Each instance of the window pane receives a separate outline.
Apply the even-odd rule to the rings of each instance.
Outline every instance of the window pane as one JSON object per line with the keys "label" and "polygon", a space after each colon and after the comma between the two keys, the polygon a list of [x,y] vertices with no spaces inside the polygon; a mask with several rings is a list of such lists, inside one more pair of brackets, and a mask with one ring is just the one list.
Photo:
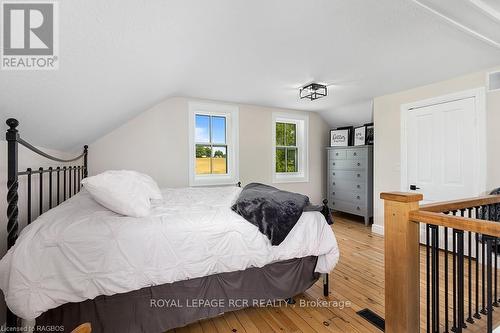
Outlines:
{"label": "window pane", "polygon": [[225,144],[226,142],[226,119],[225,117],[213,116],[212,119],[212,143]]}
{"label": "window pane", "polygon": [[283,148],[276,148],[276,172],[286,172],[285,151],[285,149]]}
{"label": "window pane", "polygon": [[277,146],[281,146],[285,145],[284,139],[285,125],[286,124],[277,122],[276,125],[276,144]]}
{"label": "window pane", "polygon": [[285,129],[285,145],[288,146],[296,146],[296,124],[287,123]]}
{"label": "window pane", "polygon": [[210,141],[210,133],[209,131],[210,117],[205,115],[196,115],[195,118],[195,142],[200,143],[209,143]]}
{"label": "window pane", "polygon": [[227,148],[226,146],[220,147],[222,146],[214,146],[213,149],[212,170],[212,174],[227,174]]}
{"label": "window pane", "polygon": [[293,148],[287,148],[287,172],[297,172],[297,149]]}
{"label": "window pane", "polygon": [[210,174],[211,172],[211,154],[212,150],[210,146],[196,145],[196,174]]}

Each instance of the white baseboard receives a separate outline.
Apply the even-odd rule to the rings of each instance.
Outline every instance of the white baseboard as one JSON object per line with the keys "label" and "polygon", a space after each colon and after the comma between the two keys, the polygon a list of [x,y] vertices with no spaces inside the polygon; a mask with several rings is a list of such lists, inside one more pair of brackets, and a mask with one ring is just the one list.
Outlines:
{"label": "white baseboard", "polygon": [[384,235],[384,226],[383,226],[376,224],[372,224],[372,232],[379,235]]}

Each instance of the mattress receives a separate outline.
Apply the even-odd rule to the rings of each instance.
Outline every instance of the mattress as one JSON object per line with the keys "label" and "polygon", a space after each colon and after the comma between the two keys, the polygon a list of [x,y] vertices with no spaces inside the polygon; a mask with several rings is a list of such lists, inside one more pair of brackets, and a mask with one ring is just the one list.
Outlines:
{"label": "mattress", "polygon": [[155,203],[150,216],[142,218],[125,217],[110,211],[96,203],[85,190],[53,209],[49,210],[22,231],[16,243],[0,261],[0,287],[4,293],[7,305],[13,313],[22,318],[31,320],[48,310],[70,302],[81,302],[98,296],[125,293],[147,287],[191,279],[220,273],[244,270],[250,267],[261,267],[274,262],[317,255],[316,273],[328,273],[333,269],[339,258],[338,246],[332,230],[319,212],[305,212],[280,246],[271,246],[270,241],[254,226],[229,209],[239,194],[240,188],[227,187],[222,188],[202,188],[166,189],[162,191],[163,200]]}

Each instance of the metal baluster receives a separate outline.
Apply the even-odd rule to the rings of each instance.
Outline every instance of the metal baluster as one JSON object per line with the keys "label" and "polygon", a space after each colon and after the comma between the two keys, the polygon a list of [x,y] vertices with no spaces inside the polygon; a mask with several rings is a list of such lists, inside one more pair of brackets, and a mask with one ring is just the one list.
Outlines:
{"label": "metal baluster", "polygon": [[486,264],[486,248],[484,243],[484,239],[485,235],[482,235],[483,239],[482,240],[482,264],[481,262],[482,268],[481,276],[482,290],[481,305],[482,307],[480,311],[481,314],[485,315],[487,314],[486,307],[486,293],[485,288],[486,284],[485,284]]}
{"label": "metal baluster", "polygon": [[74,181],[73,188],[74,186],[73,190],[73,194],[76,194],[77,192],[77,167],[75,166],[74,165],[73,172]]}
{"label": "metal baluster", "polygon": [[[461,319],[462,326],[463,328],[467,328],[467,326],[465,320],[465,282],[464,284],[465,276],[465,271],[464,267],[465,259],[464,235],[464,231],[460,231],[462,240],[461,242],[462,252],[461,250],[462,264],[461,262],[462,267],[461,274],[459,276],[459,282],[461,278],[461,287],[459,286],[462,297],[461,296],[461,301],[460,305],[462,310],[461,311],[461,315],[462,321]],[[460,215],[461,217],[465,217],[465,213],[466,209],[461,209],[460,211]]]}
{"label": "metal baluster", "polygon": [[57,167],[57,198],[57,205],[61,204],[60,203],[60,169],[61,171],[60,167]]}
{"label": "metal baluster", "polygon": [[[481,318],[479,311],[479,242],[479,235],[477,232],[475,235],[476,245],[476,249],[475,254],[476,252],[475,273],[475,309],[474,318],[479,319]],[[475,207],[476,219],[479,215],[479,207]]]}
{"label": "metal baluster", "polygon": [[430,225],[426,224],[426,302],[427,328],[427,332],[431,332],[431,327],[430,306],[430,273],[430,264],[429,237]]}
{"label": "metal baluster", "polygon": [[32,221],[32,212],[31,199],[32,199],[31,195],[31,191],[32,183],[31,185],[32,177],[32,169],[28,167],[27,172],[28,172],[27,177],[27,188],[28,186],[27,193],[27,224],[30,224]]}
{"label": "metal baluster", "polygon": [[463,230],[457,230],[457,264],[458,286],[458,295],[457,299],[458,303],[458,319],[457,317],[458,324],[458,328],[457,333],[462,332],[462,328],[466,327],[464,319],[464,234]]}
{"label": "metal baluster", "polygon": [[53,208],[52,207],[52,176],[53,168],[51,167],[49,167],[49,199],[49,209]]}
{"label": "metal baluster", "polygon": [[444,275],[445,293],[444,298],[445,296],[445,332],[448,333],[449,331],[449,321],[448,323],[449,315],[449,302],[448,297],[449,299],[448,290],[449,279],[448,276],[448,227],[445,227],[444,230],[444,263]]}
{"label": "metal baluster", "polygon": [[490,333],[493,331],[493,323],[492,318],[493,314],[492,299],[492,249],[493,238],[489,236],[484,236],[483,242],[486,241],[487,247],[487,332]]}
{"label": "metal baluster", "polygon": [[432,332],[439,332],[439,251],[439,234],[438,236],[439,231],[438,226],[432,224],[431,228],[432,234],[432,296],[433,294],[432,303]]}
{"label": "metal baluster", "polygon": [[81,168],[79,165],[78,170],[78,192],[80,191],[81,187]]}
{"label": "metal baluster", "polygon": [[43,213],[43,169],[41,166],[39,169],[39,176],[40,174],[39,181],[39,215],[42,215]]}
{"label": "metal baluster", "polygon": [[[472,317],[472,233],[470,230],[468,233],[468,317],[466,321],[471,324],[475,322],[474,321]],[[472,219],[472,208],[468,208],[468,217]]]}
{"label": "metal baluster", "polygon": [[497,279],[498,265],[497,260],[498,262],[498,238],[495,237],[493,243],[494,241],[494,256],[495,260],[494,265],[494,298],[493,305],[494,307],[498,307],[499,305],[498,301],[497,286]]}
{"label": "metal baluster", "polygon": [[63,201],[67,200],[66,199],[66,171],[67,169],[65,165],[63,168],[64,173],[63,171],[64,178],[63,176],[63,196],[64,200]]}
{"label": "metal baluster", "polygon": [[72,197],[71,184],[72,183],[71,178],[72,180],[71,174],[72,166],[69,166],[69,178],[68,176],[69,182],[69,186],[68,190],[69,194],[69,198],[71,198]]}
{"label": "metal baluster", "polygon": [[[453,325],[451,331],[456,332],[458,328],[458,326],[462,326],[461,325],[457,325],[457,302],[458,304],[457,297],[457,264],[456,251],[457,247],[456,240],[456,231],[454,228],[452,232],[453,238],[453,262],[452,266],[453,276],[452,278],[453,282]],[[456,215],[456,211],[454,211],[452,215]]]}
{"label": "metal baluster", "polygon": [[[485,239],[486,235],[482,235],[482,240],[481,244],[482,250],[482,259],[481,257],[482,263],[482,271],[481,275],[482,285],[482,308],[480,312],[480,313],[485,315],[487,314],[485,302],[486,302],[485,287],[485,274],[486,266],[485,268],[486,262],[486,258]],[[485,218],[486,216],[485,206],[480,207],[483,211]]]}

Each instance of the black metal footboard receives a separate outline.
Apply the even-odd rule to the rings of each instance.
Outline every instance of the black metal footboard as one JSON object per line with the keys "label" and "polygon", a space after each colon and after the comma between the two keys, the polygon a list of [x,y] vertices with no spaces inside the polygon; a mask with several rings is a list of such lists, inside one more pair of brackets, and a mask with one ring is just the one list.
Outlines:
{"label": "black metal footboard", "polygon": [[[85,145],[82,153],[74,158],[66,159],[58,158],[44,152],[22,139],[17,128],[20,124],[16,119],[10,118],[5,122],[9,127],[6,134],[7,145],[8,149],[7,186],[8,190],[7,195],[7,215],[8,219],[7,230],[7,245],[9,250],[15,243],[19,234],[19,177],[23,176],[27,176],[27,213],[26,211],[27,224],[32,223],[32,193],[34,190],[32,187],[33,176],[38,178],[38,215],[44,214],[44,210],[53,208],[80,191],[80,181],[84,178],[88,176],[88,146]],[[18,168],[19,161],[18,148],[19,144],[25,147],[36,154],[50,160],[66,164],[67,163],[75,162],[75,165],[68,165],[44,168],[30,168],[20,171]],[[7,309],[6,325],[8,330],[14,331],[20,324],[18,319],[11,311]],[[44,180],[44,174],[48,174],[48,179],[46,184]],[[48,196],[44,201],[44,195],[48,190]]]}

